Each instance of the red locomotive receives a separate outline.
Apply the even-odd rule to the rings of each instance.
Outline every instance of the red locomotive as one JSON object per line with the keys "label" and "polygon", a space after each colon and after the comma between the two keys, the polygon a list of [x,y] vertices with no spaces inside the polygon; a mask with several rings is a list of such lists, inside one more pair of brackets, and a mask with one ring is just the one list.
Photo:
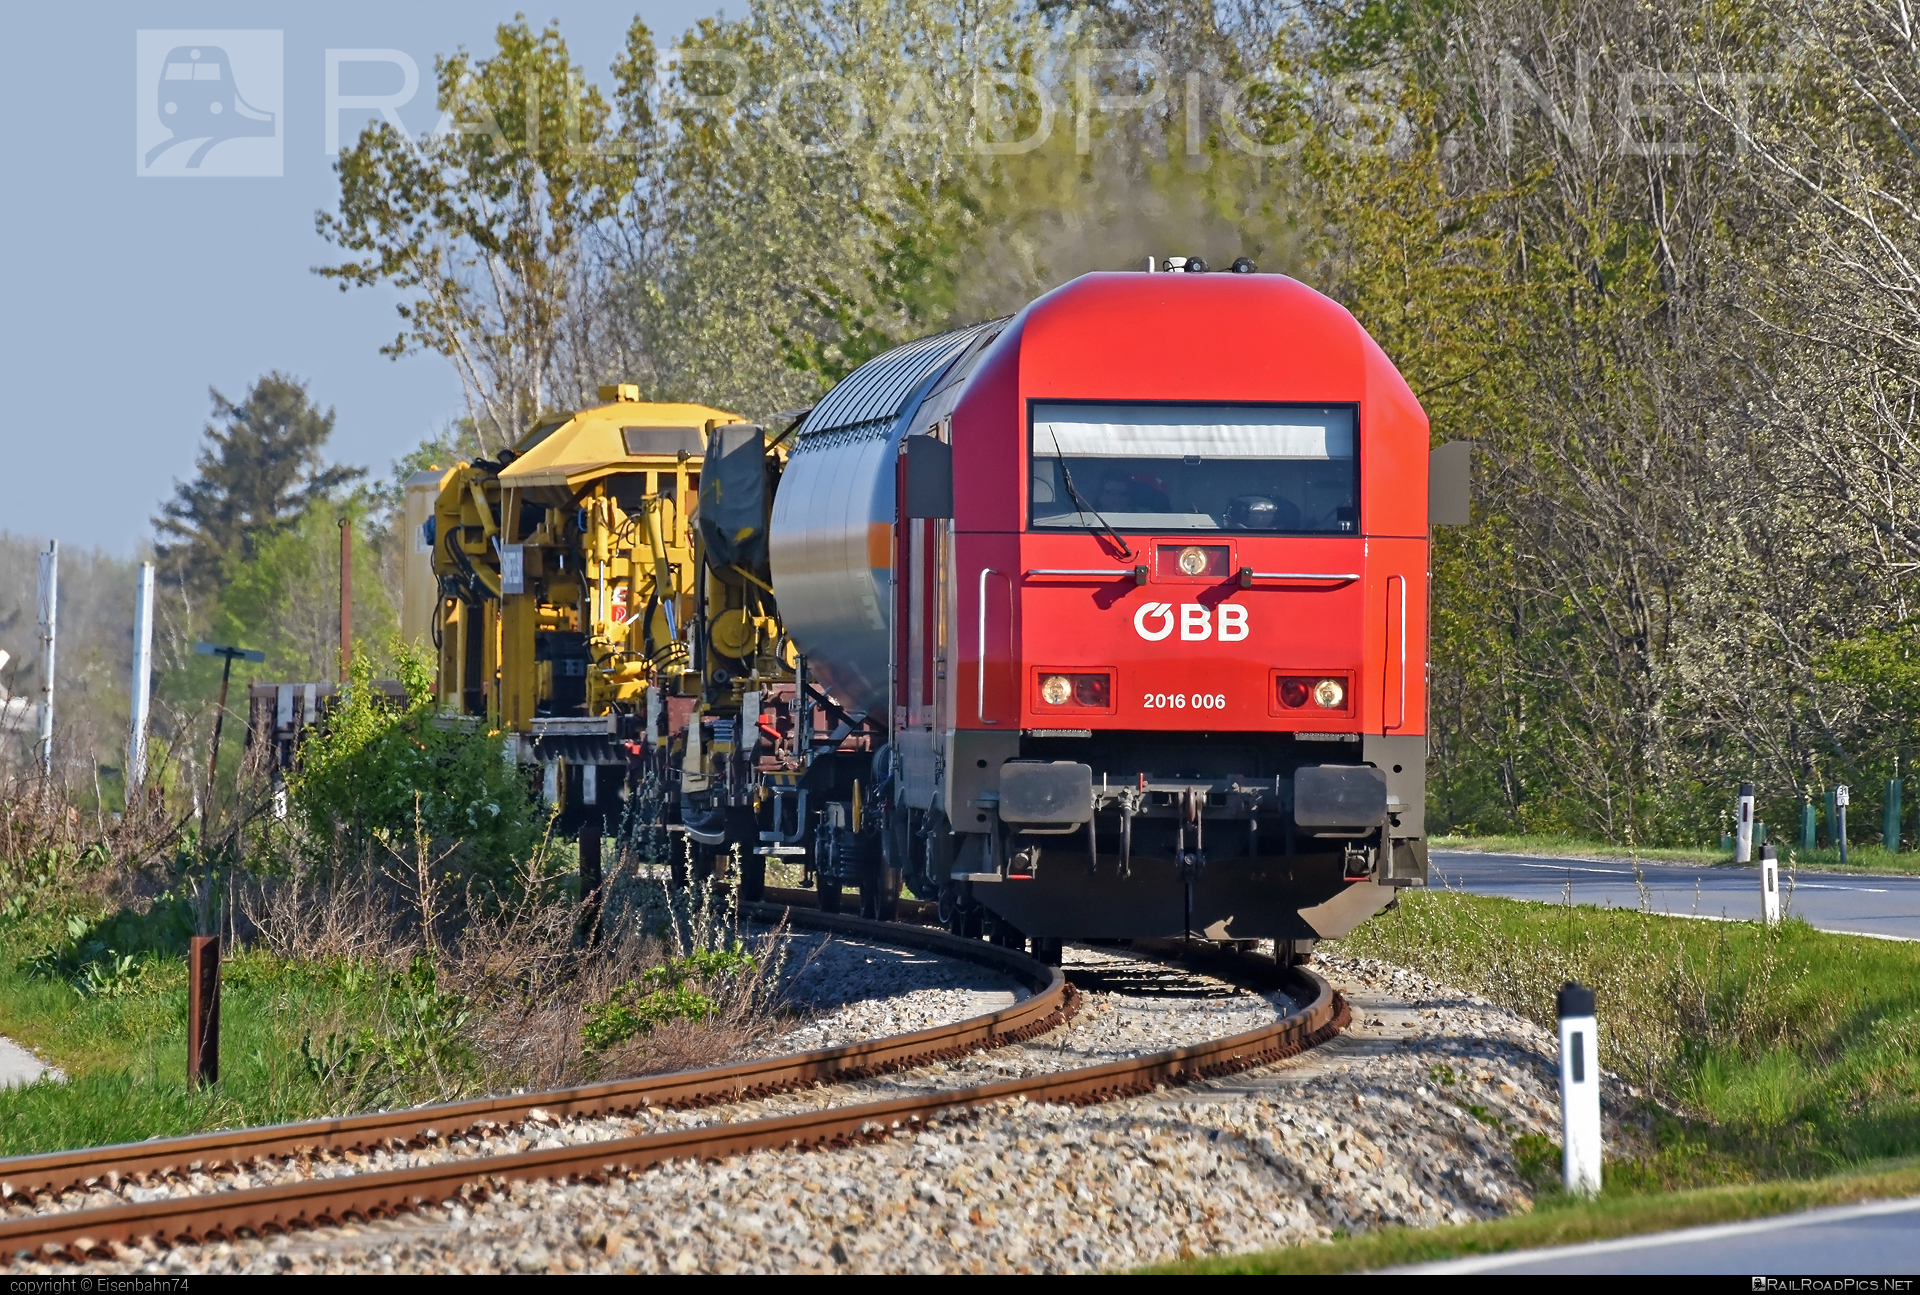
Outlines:
{"label": "red locomotive", "polygon": [[797,783],[775,788],[762,814],[763,852],[806,850],[825,902],[856,881],[873,912],[885,912],[901,886],[939,901],[951,924],[1056,951],[1062,938],[1210,937],[1304,942],[1345,933],[1425,875],[1424,790],[1430,449],[1427,418],[1393,365],[1344,308],[1300,283],[1239,264],[1237,273],[1097,273],[1073,281],[1005,320],[918,340],[875,358],[834,388],[801,424],[772,505],[771,570],[786,631],[801,653],[801,731],[821,734]]}

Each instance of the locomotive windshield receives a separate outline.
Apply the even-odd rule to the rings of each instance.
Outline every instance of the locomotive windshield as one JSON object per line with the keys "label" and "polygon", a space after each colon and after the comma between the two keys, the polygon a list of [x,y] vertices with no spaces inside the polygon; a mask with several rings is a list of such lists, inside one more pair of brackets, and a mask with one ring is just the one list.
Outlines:
{"label": "locomotive windshield", "polygon": [[1036,402],[1032,407],[1030,517],[1033,529],[1098,529],[1103,522],[1119,530],[1157,532],[1235,530],[1334,535],[1357,533],[1357,473],[1355,412],[1351,406],[1171,405]]}

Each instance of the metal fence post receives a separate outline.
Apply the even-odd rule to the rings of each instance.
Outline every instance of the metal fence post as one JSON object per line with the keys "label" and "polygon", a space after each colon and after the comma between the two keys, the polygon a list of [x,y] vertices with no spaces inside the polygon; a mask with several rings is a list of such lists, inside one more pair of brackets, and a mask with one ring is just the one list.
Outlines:
{"label": "metal fence post", "polygon": [[128,758],[125,776],[126,808],[131,812],[145,779],[147,752],[147,733],[150,710],[155,566],[144,562],[139,568],[136,587],[134,631],[134,653],[132,666]]}
{"label": "metal fence post", "polygon": [[1809,791],[1803,794],[1803,806],[1801,818],[1801,849],[1807,853],[1816,849],[1816,812]]}
{"label": "metal fence post", "polygon": [[189,940],[189,1004],[187,1072],[189,1087],[199,1087],[216,1083],[219,1076],[219,1026],[221,957],[219,936],[195,936]]}
{"label": "metal fence post", "polygon": [[50,797],[53,777],[53,738],[55,722],[55,669],[56,665],[59,555],[57,540],[49,540],[47,550],[40,554],[37,586],[43,669],[42,696],[38,716],[37,755],[46,792]]}
{"label": "metal fence post", "polygon": [[1761,859],[1761,881],[1763,920],[1767,926],[1777,925],[1781,919],[1778,879],[1778,858],[1776,849],[1770,845],[1763,847]]}
{"label": "metal fence post", "polygon": [[1740,864],[1751,863],[1754,831],[1754,783],[1744,782],[1739,785],[1735,841],[1735,862]]}
{"label": "metal fence post", "polygon": [[1887,781],[1883,817],[1883,846],[1889,853],[1899,852],[1901,822],[1902,780],[1897,776]]}
{"label": "metal fence post", "polygon": [[1598,1195],[1602,1182],[1602,1134],[1595,997],[1592,991],[1576,982],[1567,982],[1558,993],[1563,1140],[1563,1182],[1568,1194]]}

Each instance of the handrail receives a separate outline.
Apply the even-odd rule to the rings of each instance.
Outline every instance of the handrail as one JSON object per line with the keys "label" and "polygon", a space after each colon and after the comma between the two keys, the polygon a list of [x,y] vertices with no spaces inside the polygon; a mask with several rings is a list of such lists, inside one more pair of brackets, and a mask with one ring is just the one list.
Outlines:
{"label": "handrail", "polygon": [[986,655],[987,607],[986,597],[988,576],[1001,574],[995,569],[983,567],[980,573],[978,591],[979,610],[978,617],[977,702],[976,714],[979,722],[996,724],[998,720],[988,720],[984,714],[987,661]]}
{"label": "handrail", "polygon": [[1029,569],[1024,574],[1028,576],[1105,576],[1115,578],[1125,577],[1130,579],[1134,577],[1133,568],[1125,569]]}
{"label": "handrail", "polygon": [[1349,582],[1360,579],[1359,573],[1269,572],[1243,570],[1242,575],[1251,579],[1292,579],[1325,580]]}

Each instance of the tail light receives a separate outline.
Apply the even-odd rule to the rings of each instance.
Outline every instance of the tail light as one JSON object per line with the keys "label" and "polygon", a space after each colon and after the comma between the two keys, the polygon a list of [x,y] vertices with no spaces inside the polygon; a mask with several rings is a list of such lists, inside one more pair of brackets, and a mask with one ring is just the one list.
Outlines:
{"label": "tail light", "polygon": [[1076,708],[1106,710],[1111,708],[1112,690],[1111,675],[1107,673],[1059,673],[1041,675],[1038,685],[1039,702],[1046,708]]}

